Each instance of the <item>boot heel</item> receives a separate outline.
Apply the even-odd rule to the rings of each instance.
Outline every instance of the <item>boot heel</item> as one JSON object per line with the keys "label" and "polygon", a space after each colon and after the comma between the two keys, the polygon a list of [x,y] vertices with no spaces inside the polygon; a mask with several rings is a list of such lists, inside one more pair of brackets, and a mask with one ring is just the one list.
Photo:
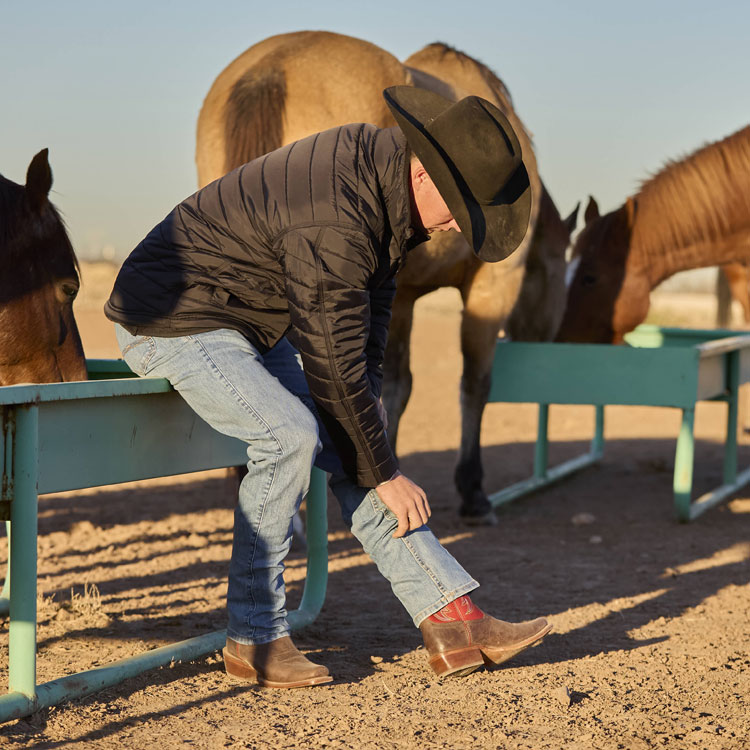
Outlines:
{"label": "boot heel", "polygon": [[247,681],[257,682],[257,671],[244,661],[235,657],[224,648],[222,652],[225,665],[225,672],[231,677]]}
{"label": "boot heel", "polygon": [[464,676],[472,672],[484,664],[484,661],[480,649],[471,647],[449,652],[443,652],[436,654],[429,659],[429,663],[434,672],[439,676]]}

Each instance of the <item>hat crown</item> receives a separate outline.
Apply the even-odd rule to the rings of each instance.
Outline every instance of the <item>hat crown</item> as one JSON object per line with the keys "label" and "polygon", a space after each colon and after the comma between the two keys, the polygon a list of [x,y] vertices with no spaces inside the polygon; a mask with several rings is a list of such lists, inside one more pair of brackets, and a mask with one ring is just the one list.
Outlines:
{"label": "hat crown", "polygon": [[476,96],[469,96],[450,106],[425,125],[425,129],[444,152],[449,164],[460,165],[460,171],[455,171],[461,191],[483,204],[492,204],[501,199],[504,190],[522,164],[521,148],[513,128],[502,113],[496,107],[491,111],[484,100]]}
{"label": "hat crown", "polygon": [[413,151],[419,158],[470,245],[480,259],[492,262],[504,259],[519,246],[528,228],[531,209],[531,188],[517,135],[504,114],[491,102],[476,96],[470,96],[455,102],[427,89],[405,85],[385,88],[384,98]]}

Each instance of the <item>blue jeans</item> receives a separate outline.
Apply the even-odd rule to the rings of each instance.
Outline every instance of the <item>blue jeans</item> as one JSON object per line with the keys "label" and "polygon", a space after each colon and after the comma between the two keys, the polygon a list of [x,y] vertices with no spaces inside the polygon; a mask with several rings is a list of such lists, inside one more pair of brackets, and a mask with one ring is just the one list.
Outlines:
{"label": "blue jeans", "polygon": [[166,377],[199,416],[218,431],[248,443],[248,472],[241,483],[235,516],[227,598],[229,637],[243,644],[262,644],[289,634],[285,607],[284,560],[290,548],[292,519],[307,491],[312,463],[332,474],[330,486],[340,504],[345,521],[380,570],[417,626],[422,620],[456,598],[478,586],[425,525],[397,540],[391,536],[398,522],[373,489],[358,487],[343,474],[338,458],[317,416],[296,351],[285,338],[263,356],[238,332],[226,329],[179,337],[134,336],[116,324],[116,336],[127,365],[140,376]]}

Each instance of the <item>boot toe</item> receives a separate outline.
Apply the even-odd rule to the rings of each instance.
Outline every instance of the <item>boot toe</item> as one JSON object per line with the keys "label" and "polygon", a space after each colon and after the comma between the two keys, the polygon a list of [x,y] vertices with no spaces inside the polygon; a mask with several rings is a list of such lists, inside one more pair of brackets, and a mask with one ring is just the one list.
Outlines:
{"label": "boot toe", "polygon": [[510,659],[527,648],[538,644],[551,630],[551,625],[545,618],[541,617],[533,620],[515,624],[498,621],[493,622],[501,627],[493,629],[499,632],[498,637],[486,639],[480,646],[486,666],[496,666]]}

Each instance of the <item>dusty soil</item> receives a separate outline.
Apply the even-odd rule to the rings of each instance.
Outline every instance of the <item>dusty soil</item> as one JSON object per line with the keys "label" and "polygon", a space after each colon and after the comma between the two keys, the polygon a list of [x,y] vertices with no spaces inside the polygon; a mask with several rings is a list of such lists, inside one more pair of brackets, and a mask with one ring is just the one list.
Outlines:
{"label": "dusty soil", "polygon": [[[511,621],[549,615],[555,630],[542,643],[494,672],[479,671],[461,680],[439,680],[429,671],[419,635],[373,566],[343,527],[333,500],[330,504],[330,582],[325,608],[315,623],[295,637],[301,649],[330,668],[336,681],[313,689],[278,691],[236,685],[224,677],[220,655],[153,671],[119,686],[0,727],[0,745],[11,747],[171,748],[184,745],[203,748],[750,748],[750,649],[747,630],[750,613],[750,489],[686,526],[672,518],[671,475],[679,415],[675,410],[609,406],[607,413],[607,450],[602,463],[550,489],[506,507],[495,528],[468,529],[457,522],[452,473],[459,428],[457,389],[459,374],[457,298],[445,290],[420,302],[414,337],[414,394],[405,416],[399,445],[404,471],[427,489],[433,508],[433,530],[482,584],[473,599],[487,611]],[[42,497],[39,505],[39,682],[45,681],[224,626],[223,600],[232,526],[232,487],[221,471]],[[482,430],[487,489],[495,490],[530,474],[535,424],[533,405],[489,405]],[[109,286],[108,268],[85,266],[86,291],[77,311],[89,357],[116,357],[114,338],[100,311],[102,288]],[[697,412],[696,490],[703,491],[720,482],[725,406],[706,403]],[[585,449],[593,428],[592,407],[556,407],[551,414],[552,460],[561,460]],[[304,556],[296,552],[288,562],[290,605],[297,603],[305,571]],[[704,325],[709,316],[699,305],[692,324]],[[741,464],[750,463],[750,449],[742,437]],[[7,662],[7,622],[2,625],[3,657]],[[678,308],[683,319],[690,306],[683,300]]]}

